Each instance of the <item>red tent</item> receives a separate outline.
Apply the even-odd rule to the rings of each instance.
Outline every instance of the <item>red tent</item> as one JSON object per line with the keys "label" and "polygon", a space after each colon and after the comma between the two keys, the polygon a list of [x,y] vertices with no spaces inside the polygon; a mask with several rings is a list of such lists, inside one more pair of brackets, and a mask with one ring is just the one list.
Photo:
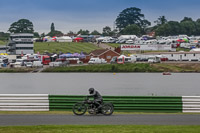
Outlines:
{"label": "red tent", "polygon": [[54,41],[56,41],[57,37],[55,36],[53,36],[52,39]]}
{"label": "red tent", "polygon": [[186,41],[182,39],[178,39],[180,40],[177,40],[177,42],[181,42],[181,43]]}
{"label": "red tent", "polygon": [[78,37],[74,39],[74,42],[82,42],[83,40],[83,38],[79,37]]}

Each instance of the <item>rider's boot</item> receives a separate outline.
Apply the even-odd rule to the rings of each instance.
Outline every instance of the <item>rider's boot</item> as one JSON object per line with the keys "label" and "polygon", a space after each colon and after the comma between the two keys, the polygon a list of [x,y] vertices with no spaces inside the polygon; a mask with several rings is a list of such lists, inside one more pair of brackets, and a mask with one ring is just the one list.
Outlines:
{"label": "rider's boot", "polygon": [[97,111],[101,113],[102,104],[101,106],[100,104],[97,108]]}

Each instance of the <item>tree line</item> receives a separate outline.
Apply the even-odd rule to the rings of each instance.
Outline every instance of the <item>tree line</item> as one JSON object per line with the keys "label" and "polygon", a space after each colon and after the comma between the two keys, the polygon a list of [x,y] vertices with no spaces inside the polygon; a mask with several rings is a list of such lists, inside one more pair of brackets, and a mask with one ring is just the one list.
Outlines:
{"label": "tree line", "polygon": [[[95,35],[112,36],[116,36],[124,34],[129,35],[135,35],[140,36],[154,31],[156,36],[170,36],[182,34],[191,35],[200,35],[200,19],[195,20],[197,21],[192,20],[192,18],[188,17],[184,17],[180,22],[178,21],[168,21],[165,16],[161,16],[156,20],[154,21],[155,25],[156,26],[151,26],[151,22],[146,19],[145,20],[145,16],[142,12],[141,9],[135,7],[125,8],[122,12],[120,12],[115,21],[116,28],[112,30],[109,26],[105,26],[102,30],[102,34],[96,30],[95,30],[91,32],[88,30],[84,30],[80,29],[77,33],[72,32],[74,31],[69,31],[68,34],[71,35],[75,34],[90,35]],[[50,32],[46,34],[44,33],[43,32],[40,36],[38,32],[34,32],[33,23],[29,20],[25,19],[21,19],[16,22],[12,23],[8,31],[11,33],[34,33],[35,38],[36,37],[51,36],[60,36],[64,34],[60,31],[56,30],[55,27],[54,23],[51,23],[50,30]],[[7,36],[7,34],[3,34],[1,31],[0,38],[5,35]]]}

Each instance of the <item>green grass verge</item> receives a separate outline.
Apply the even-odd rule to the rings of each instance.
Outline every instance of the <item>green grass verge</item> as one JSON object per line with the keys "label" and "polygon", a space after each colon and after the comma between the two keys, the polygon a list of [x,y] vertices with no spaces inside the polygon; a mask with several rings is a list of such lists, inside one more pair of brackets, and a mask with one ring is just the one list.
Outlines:
{"label": "green grass verge", "polygon": [[171,126],[165,125],[167,126],[152,125],[154,126],[148,125],[59,125],[61,126],[55,125],[45,125],[43,126],[4,126],[0,127],[0,132],[3,133],[41,133],[45,132],[46,133],[199,133],[200,130],[200,126],[180,126],[174,125],[176,126]]}
{"label": "green grass verge", "polygon": [[122,44],[114,43],[106,43],[106,45],[116,48],[114,47],[120,47],[121,45]]}
{"label": "green grass verge", "polygon": [[104,64],[88,65],[82,66],[64,67],[48,68],[43,71],[44,72],[200,72],[200,64],[198,63],[159,63],[155,64],[141,63],[131,63],[129,64]]}
{"label": "green grass verge", "polygon": [[104,64],[92,65],[78,66],[68,67],[64,67],[48,68],[43,71],[44,72],[159,72],[159,70],[153,68],[150,64],[142,63],[139,63],[135,64]]}
{"label": "green grass verge", "polygon": [[198,63],[179,63],[181,64],[177,63],[173,63],[169,64],[171,63],[167,64],[163,63],[161,64],[152,64],[152,68],[153,67],[158,70],[163,72],[167,72],[165,71],[170,72],[200,72],[200,64]]}
{"label": "green grass verge", "polygon": [[7,43],[7,41],[4,41],[0,40],[0,45],[6,45]]}
{"label": "green grass verge", "polygon": [[176,48],[176,51],[186,51],[187,52],[191,50],[187,48],[182,48],[178,47],[180,48]]}
{"label": "green grass verge", "polygon": [[49,115],[53,114],[51,115],[55,114],[59,114],[57,115],[62,114],[71,115],[74,113],[71,111],[0,111],[0,115],[17,115],[15,114],[20,115],[33,115],[31,114],[40,115],[46,115],[44,114],[48,115],[49,113]]}
{"label": "green grass verge", "polygon": [[25,73],[30,72],[34,70],[34,68],[0,68],[0,73]]}
{"label": "green grass verge", "polygon": [[94,50],[96,49],[100,49],[98,47],[90,43],[80,43],[70,42],[72,43],[66,42],[59,42],[61,43],[57,42],[37,42],[35,43],[34,44],[34,49],[35,53],[39,52],[42,53],[46,52],[55,53],[63,52],[64,53],[74,53],[78,52],[76,53],[84,52],[89,53]]}

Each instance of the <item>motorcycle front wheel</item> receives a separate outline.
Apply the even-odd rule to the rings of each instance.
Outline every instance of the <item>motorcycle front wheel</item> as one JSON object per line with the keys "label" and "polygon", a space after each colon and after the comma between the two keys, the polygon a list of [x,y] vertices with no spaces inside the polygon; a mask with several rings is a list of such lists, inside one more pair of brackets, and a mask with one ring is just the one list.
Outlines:
{"label": "motorcycle front wheel", "polygon": [[101,112],[103,115],[112,115],[114,111],[114,108],[112,104],[106,103],[102,105]]}
{"label": "motorcycle front wheel", "polygon": [[87,106],[83,103],[76,103],[73,107],[73,113],[76,115],[84,115],[85,114],[87,110]]}

